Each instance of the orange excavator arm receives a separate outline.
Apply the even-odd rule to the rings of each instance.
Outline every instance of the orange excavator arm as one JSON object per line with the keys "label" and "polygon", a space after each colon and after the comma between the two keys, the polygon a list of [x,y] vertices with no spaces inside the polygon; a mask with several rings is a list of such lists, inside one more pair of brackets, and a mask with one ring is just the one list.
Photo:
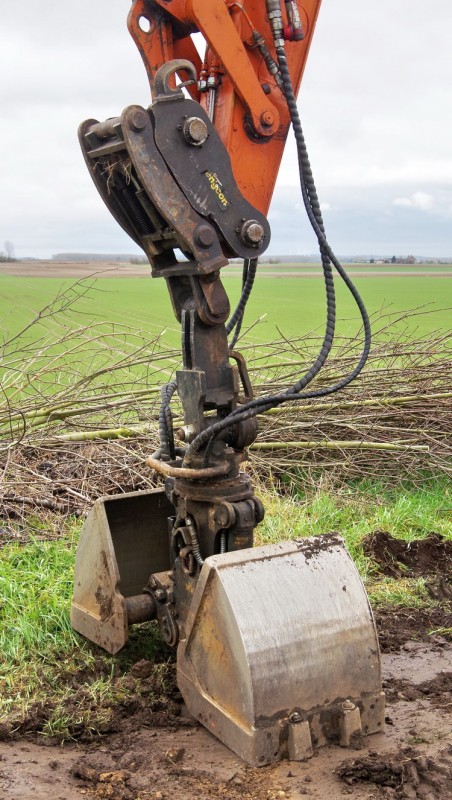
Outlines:
{"label": "orange excavator arm", "polygon": [[[231,159],[234,176],[238,186],[249,202],[264,214],[268,211],[282,156],[290,123],[289,110],[281,90],[267,3],[258,0],[135,0],[129,15],[128,26],[142,56],[153,92],[155,74],[162,65],[174,59],[187,59],[193,63],[199,76],[197,85],[189,88],[192,98],[200,103],[209,115]],[[281,36],[284,40],[288,64],[295,92],[299,89],[322,0],[302,0],[283,2],[276,1],[274,8],[281,8]],[[201,33],[205,43],[205,52],[202,60],[191,36]]]}

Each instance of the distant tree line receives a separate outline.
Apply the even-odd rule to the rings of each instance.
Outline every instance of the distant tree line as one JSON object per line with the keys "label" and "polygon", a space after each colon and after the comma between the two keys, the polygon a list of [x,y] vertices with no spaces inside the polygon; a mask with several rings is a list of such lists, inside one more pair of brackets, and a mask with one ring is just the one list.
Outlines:
{"label": "distant tree line", "polygon": [[18,260],[15,256],[15,250],[14,245],[11,241],[7,240],[4,243],[4,251],[0,251],[0,262],[14,262]]}

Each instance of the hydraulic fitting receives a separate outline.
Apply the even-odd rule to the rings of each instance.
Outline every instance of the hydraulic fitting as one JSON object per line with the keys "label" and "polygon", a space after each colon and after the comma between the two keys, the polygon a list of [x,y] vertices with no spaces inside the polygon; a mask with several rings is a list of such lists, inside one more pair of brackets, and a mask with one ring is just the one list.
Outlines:
{"label": "hydraulic fitting", "polygon": [[280,4],[280,0],[266,0],[267,12],[273,35],[275,47],[284,47],[283,28],[284,28],[282,14]]}
{"label": "hydraulic fitting", "polygon": [[284,28],[284,38],[291,41],[301,41],[305,36],[299,13],[297,5],[293,0],[285,0],[286,11],[289,24],[288,26]]}

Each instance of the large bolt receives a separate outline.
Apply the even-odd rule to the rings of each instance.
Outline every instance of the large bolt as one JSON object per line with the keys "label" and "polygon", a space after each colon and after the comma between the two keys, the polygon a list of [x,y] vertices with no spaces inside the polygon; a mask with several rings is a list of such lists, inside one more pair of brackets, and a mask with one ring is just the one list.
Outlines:
{"label": "large bolt", "polygon": [[210,247],[214,242],[216,237],[213,229],[210,225],[206,224],[200,224],[196,229],[195,234],[195,238],[197,242],[201,247],[206,248]]}
{"label": "large bolt", "polygon": [[129,120],[129,124],[131,128],[137,132],[144,130],[149,120],[148,114],[143,110],[135,109],[130,115]]}
{"label": "large bolt", "polygon": [[242,239],[245,244],[257,247],[262,241],[264,239],[265,233],[263,226],[258,222],[254,220],[247,220],[242,226],[240,233]]}
{"label": "large bolt", "polygon": [[187,141],[194,146],[200,146],[208,139],[208,129],[206,123],[201,119],[197,117],[190,117],[185,122],[183,128],[183,133]]}
{"label": "large bolt", "polygon": [[177,431],[178,440],[189,443],[195,438],[197,432],[195,426],[191,425],[183,426]]}

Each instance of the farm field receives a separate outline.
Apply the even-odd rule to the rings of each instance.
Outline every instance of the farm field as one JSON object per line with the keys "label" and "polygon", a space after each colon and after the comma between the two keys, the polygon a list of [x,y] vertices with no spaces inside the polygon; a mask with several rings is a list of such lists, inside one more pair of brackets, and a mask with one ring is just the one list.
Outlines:
{"label": "farm field", "polygon": [[[66,319],[74,324],[90,320],[123,323],[145,330],[154,336],[166,328],[165,341],[170,347],[179,345],[179,330],[171,309],[165,282],[148,277],[114,280],[103,277],[84,277],[77,288],[77,293],[87,292],[66,314]],[[310,277],[268,278],[259,280],[259,275],[247,307],[244,329],[253,324],[251,341],[266,342],[278,336],[278,329],[287,337],[303,335],[313,330],[321,331],[325,317],[325,302],[322,279]],[[355,280],[371,316],[382,311],[397,316],[402,312],[422,307],[426,313],[416,317],[416,333],[423,334],[438,328],[447,329],[450,323],[450,308],[452,304],[452,282],[446,277],[388,277],[360,277]],[[56,295],[74,284],[76,278],[25,278],[3,274],[0,278],[0,328],[3,338],[8,338],[30,322],[38,311],[53,301]],[[353,300],[342,283],[337,280],[338,334],[352,335],[360,324]],[[240,279],[238,275],[224,277],[224,284],[233,305],[240,292]],[[52,325],[48,319],[45,326]]]}

